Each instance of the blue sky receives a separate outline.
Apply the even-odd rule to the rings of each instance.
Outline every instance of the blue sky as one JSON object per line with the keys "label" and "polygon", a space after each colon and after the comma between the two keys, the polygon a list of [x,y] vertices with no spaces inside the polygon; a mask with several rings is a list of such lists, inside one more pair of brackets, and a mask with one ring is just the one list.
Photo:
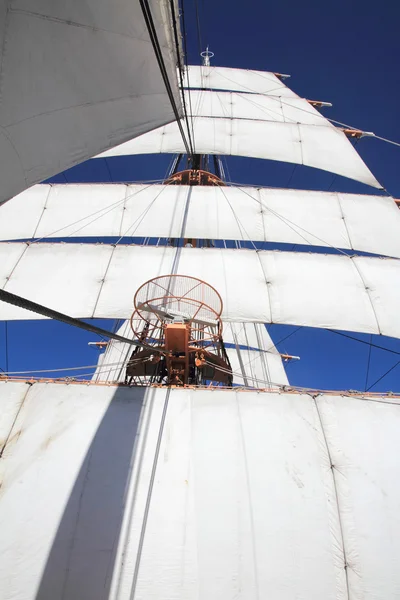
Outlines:
{"label": "blue sky", "polygon": [[[323,110],[326,116],[400,142],[399,102],[400,90],[400,39],[398,35],[400,20],[400,3],[390,0],[382,2],[341,0],[333,2],[283,0],[279,2],[198,0],[202,49],[208,44],[215,55],[212,64],[217,65],[276,71],[293,75],[287,82],[294,91],[308,98],[333,102],[333,108]],[[325,331],[301,328],[278,347],[282,351],[301,356],[301,361],[288,365],[288,378],[295,385],[336,389],[364,389],[369,355],[367,346]],[[5,341],[5,323],[0,323],[0,368],[12,371],[95,364],[99,352],[86,344],[96,337],[55,322],[12,322],[7,325],[8,335],[7,353]],[[229,157],[227,162],[231,179],[236,182],[275,186],[299,188],[374,193],[366,186],[320,171],[288,164]],[[163,178],[171,157],[157,156],[90,161],[52,179],[60,182],[141,180]],[[357,148],[364,160],[390,193],[400,197],[399,165],[400,148],[369,138],[360,141]],[[184,5],[187,30],[189,63],[199,64],[199,55],[194,2],[186,0]],[[373,348],[370,359],[369,386],[399,360],[400,356]],[[400,364],[375,387],[372,391],[400,391]],[[293,332],[294,326],[269,326],[270,334],[276,342]],[[400,353],[400,341],[373,336],[373,342]],[[108,328],[113,324],[102,320],[98,325]],[[360,339],[369,340],[370,336],[356,334]]]}

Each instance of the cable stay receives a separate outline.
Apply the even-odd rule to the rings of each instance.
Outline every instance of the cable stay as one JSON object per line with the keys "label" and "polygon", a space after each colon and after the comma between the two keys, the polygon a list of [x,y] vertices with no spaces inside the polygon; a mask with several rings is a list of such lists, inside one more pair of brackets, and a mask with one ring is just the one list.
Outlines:
{"label": "cable stay", "polygon": [[135,346],[141,346],[141,343],[95,326],[84,322],[34,302],[15,294],[0,289],[0,300],[4,302],[21,308],[51,319],[59,321],[64,323],[96,334],[100,336],[112,339]]}

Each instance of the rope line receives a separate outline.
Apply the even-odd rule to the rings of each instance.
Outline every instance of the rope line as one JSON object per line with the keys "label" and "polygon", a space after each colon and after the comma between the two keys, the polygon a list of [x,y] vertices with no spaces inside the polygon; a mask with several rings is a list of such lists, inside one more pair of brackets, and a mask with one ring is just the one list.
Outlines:
{"label": "rope line", "polygon": [[337,335],[339,335],[360,343],[365,344],[378,349],[383,350],[396,355],[400,355],[400,352],[369,342],[354,337],[339,331],[334,330],[330,329],[325,329],[328,331]]}
{"label": "rope line", "polygon": [[370,367],[371,354],[372,348],[372,344],[371,346],[372,340],[372,334],[370,334],[370,338],[369,349],[367,364],[366,376],[364,389],[367,391],[368,380]]}
{"label": "rope line", "polygon": [[387,371],[377,380],[370,386],[368,387],[367,392],[378,383],[392,371],[400,364],[400,360],[399,360]]}
{"label": "rope line", "polygon": [[[174,0],[170,0],[170,5],[172,17],[174,38],[177,56],[178,58],[178,69],[180,82],[182,102],[185,121],[186,121],[187,131],[189,140],[190,152],[191,156],[195,155],[194,154],[194,147],[190,130],[189,121],[186,104],[186,100],[185,95],[183,91],[184,87],[183,78],[183,73],[181,61],[179,44],[177,27],[177,23],[174,4]],[[192,129],[193,127],[193,115],[191,115],[192,123]],[[189,96],[190,98],[190,91]]]}
{"label": "rope line", "polygon": [[[178,126],[186,151],[190,155],[191,151],[187,141],[185,133],[183,129],[179,112],[171,86],[166,68],[154,23],[149,5],[148,0],[139,0],[145,22],[160,70],[166,89]],[[173,25],[176,27],[175,20]],[[179,52],[178,54],[178,62],[179,60]],[[171,4],[173,6],[172,1]]]}

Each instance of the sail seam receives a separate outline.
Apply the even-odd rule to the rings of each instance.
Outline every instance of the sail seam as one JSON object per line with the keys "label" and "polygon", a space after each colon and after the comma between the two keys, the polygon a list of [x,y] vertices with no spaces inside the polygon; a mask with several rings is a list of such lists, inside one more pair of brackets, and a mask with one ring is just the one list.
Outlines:
{"label": "sail seam", "polygon": [[[27,389],[24,394],[19,407],[16,414],[11,426],[8,434],[4,441],[4,443],[0,449],[0,459],[1,459],[6,448],[9,440],[11,436],[12,432],[17,421],[21,411],[24,405],[25,401],[33,383],[28,381],[29,382],[25,382],[27,386]],[[0,486],[1,488],[1,483]]]}
{"label": "sail seam", "polygon": [[335,193],[337,199],[339,208],[341,215],[348,239],[349,245],[350,248],[354,250],[352,242],[350,235],[345,217],[342,206],[340,198],[340,193]]}
{"label": "sail seam", "polygon": [[344,537],[344,533],[339,500],[338,488],[335,473],[335,465],[333,464],[331,454],[326,435],[322,419],[317,400],[318,393],[317,395],[310,395],[314,403],[319,421],[328,458],[331,472],[336,503],[337,514],[341,539],[342,551],[345,574],[347,596],[347,600],[350,600],[350,591],[348,575],[348,567],[346,551]]}
{"label": "sail seam", "polygon": [[110,265],[116,249],[116,245],[113,245],[109,260],[108,261],[103,277],[100,282],[100,286],[91,316],[90,318],[95,318],[95,315],[97,307],[100,297],[104,284],[107,275],[109,270]]}
{"label": "sail seam", "polygon": [[52,190],[52,186],[50,183],[48,186],[48,190],[43,207],[35,228],[32,235],[32,238],[35,238],[36,234],[44,215],[44,211],[47,209],[47,205],[49,200],[51,191]]}
{"label": "sail seam", "polygon": [[270,293],[269,287],[270,283],[267,278],[262,261],[261,260],[258,250],[257,249],[256,254],[257,258],[259,262],[263,275],[267,290],[268,299],[269,305],[269,309],[270,317],[269,322],[273,324],[272,311],[272,307]]}
{"label": "sail seam", "polygon": [[256,531],[253,508],[254,503],[253,503],[251,490],[247,452],[242,416],[240,408],[240,404],[237,392],[235,392],[235,400],[237,411],[239,429],[240,433],[240,441],[242,446],[245,477],[248,506],[250,520],[251,536],[251,544],[253,559],[253,572],[256,596],[257,600],[259,600],[260,596],[258,569],[258,561],[256,539]]}
{"label": "sail seam", "polygon": [[127,201],[130,194],[127,193],[129,189],[128,185],[125,185],[125,195],[122,207],[120,224],[119,231],[119,236],[123,236],[123,230],[122,230],[124,218],[125,216],[125,212],[127,208]]}
{"label": "sail seam", "polygon": [[[192,187],[190,186],[187,193],[184,212],[182,222],[180,234],[180,239],[182,239],[182,243],[184,243],[184,240],[187,222],[189,211],[190,202],[192,193]],[[179,267],[180,258],[181,254],[182,246],[178,246],[176,250],[171,269],[171,274],[175,275]]]}
{"label": "sail seam", "polygon": [[303,165],[304,165],[304,159],[303,152],[302,141],[301,128],[300,130],[301,125],[298,123],[297,125],[299,137],[299,141],[300,149],[301,160],[300,164]]}
{"label": "sail seam", "polygon": [[137,552],[130,596],[130,600],[134,599],[135,595],[139,572],[140,565],[144,543],[151,502],[155,479],[160,451],[168,407],[171,388],[166,389],[166,395],[158,433],[154,457],[153,461],[145,507]]}
{"label": "sail seam", "polygon": [[2,289],[5,290],[6,286],[8,285],[9,281],[14,273],[23,256],[24,256],[29,246],[29,242],[25,242],[25,247],[22,252],[20,256],[18,258],[15,264],[12,268],[10,274],[6,277],[6,281]]}
{"label": "sail seam", "polygon": [[[362,273],[356,261],[357,258],[360,258],[357,256],[352,256],[348,257],[351,259],[353,265],[354,265],[357,272],[366,292],[371,305],[374,316],[376,322],[377,328],[379,335],[382,335],[382,333],[379,322],[378,317],[374,304],[372,297],[370,293],[370,289],[366,284],[363,277]],[[391,260],[395,260],[397,259],[393,259]]]}

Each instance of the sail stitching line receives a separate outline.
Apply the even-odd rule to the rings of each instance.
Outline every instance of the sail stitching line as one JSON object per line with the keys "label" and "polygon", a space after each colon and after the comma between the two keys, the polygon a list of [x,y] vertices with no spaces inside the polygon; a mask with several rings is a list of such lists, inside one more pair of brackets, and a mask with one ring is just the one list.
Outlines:
{"label": "sail stitching line", "polygon": [[127,203],[128,189],[130,188],[126,184],[125,195],[122,207],[120,223],[119,230],[119,234],[121,237],[122,233],[122,228],[125,215],[125,211],[127,210]]}
{"label": "sail stitching line", "polygon": [[50,194],[52,190],[52,186],[53,185],[49,184],[49,188],[47,193],[43,207],[35,228],[33,232],[32,238],[34,238],[37,231],[44,216],[45,210],[47,209],[47,205],[49,200]]}
{"label": "sail stitching line", "polygon": [[166,393],[163,410],[161,417],[155,451],[153,461],[148,490],[142,523],[138,547],[137,551],[130,595],[130,600],[133,600],[135,595],[140,565],[144,543],[151,503],[152,496],[156,474],[162,439],[166,418],[171,388],[167,388]]}
{"label": "sail stitching line", "polygon": [[19,417],[21,411],[24,405],[25,401],[33,383],[27,382],[26,381],[27,387],[27,388],[21,400],[21,402],[14,419],[10,428],[7,436],[5,437],[4,442],[1,448],[0,449],[0,459],[2,458],[4,451],[6,448],[9,440],[12,434],[14,428]]}
{"label": "sail stitching line", "polygon": [[[300,146],[301,163],[299,164],[304,165],[303,146],[302,142],[302,138],[301,129],[300,130],[301,125],[299,124],[297,124],[299,138],[299,142],[298,142]],[[294,174],[294,171],[293,172]]]}
{"label": "sail stitching line", "polygon": [[343,222],[346,232],[348,238],[349,246],[351,249],[355,250],[351,239],[345,216],[341,202],[340,195],[340,193],[336,191],[335,196],[336,196],[339,208]]}
{"label": "sail stitching line", "polygon": [[356,261],[356,259],[361,257],[353,256],[351,256],[352,262],[354,265],[360,278],[366,292],[371,305],[374,316],[376,323],[379,335],[382,335],[382,333],[376,310],[374,304],[370,291],[370,289],[366,284],[363,277],[361,270]]}
{"label": "sail stitching line", "polygon": [[243,235],[241,230],[243,230],[249,241],[252,245],[254,250],[258,251],[257,247],[255,246],[254,242],[251,238],[242,224],[240,220],[237,216],[235,211],[229,199],[225,193],[223,189],[223,187],[219,186],[219,188],[224,196],[233,214],[238,226],[240,234]]}
{"label": "sail stitching line", "polygon": [[243,454],[247,496],[249,514],[251,531],[251,543],[253,559],[253,573],[256,596],[257,600],[260,600],[259,580],[258,573],[258,556],[256,542],[256,529],[254,520],[253,503],[250,483],[249,470],[246,445],[239,399],[237,393],[235,393],[236,406],[239,424],[240,437]]}
{"label": "sail stitching line", "polygon": [[[307,245],[311,245],[307,239],[293,228],[296,227],[320,241],[325,245],[333,249],[347,257],[352,259],[352,255],[345,252],[345,251],[330,244],[321,238],[320,238],[311,232],[298,225],[282,215],[281,215],[247,192],[243,187],[238,187],[242,192],[258,203],[267,210],[269,211],[285,223],[291,229],[304,240],[305,240]],[[290,226],[293,225],[294,227]]]}
{"label": "sail stitching line", "polygon": [[[146,186],[127,195],[127,191],[130,186],[126,185],[126,189],[124,198],[115,202],[76,221],[68,224],[61,228],[32,241],[31,245],[38,243],[44,239],[51,237],[53,237],[55,233],[58,233],[74,225],[86,220],[92,216],[98,215],[97,217],[88,223],[85,224],[65,237],[74,237],[75,234],[86,227],[90,225],[110,212],[115,209],[123,205],[129,200],[143,191],[144,191],[152,186],[152,183]],[[108,184],[99,184],[102,185],[110,185]]]}
{"label": "sail stitching line", "polygon": [[25,242],[25,247],[12,268],[10,273],[6,278],[6,282],[2,288],[4,291],[7,285],[8,285],[9,281],[14,273],[22,258],[25,254],[29,246],[29,242]]}
{"label": "sail stitching line", "polygon": [[[121,240],[128,232],[139,219],[139,216],[134,222],[134,224],[129,227],[124,233],[117,241],[116,243],[112,245],[112,250],[103,278],[102,278],[99,290],[91,318],[96,318],[94,317],[100,297],[110,265],[118,244]],[[153,200],[144,212],[144,215],[142,212],[141,218],[135,229],[133,233],[134,233],[141,223],[144,217],[165,189],[166,188],[162,187],[159,193]]]}
{"label": "sail stitching line", "polygon": [[262,263],[260,255],[258,251],[256,251],[256,255],[260,266],[262,271],[266,286],[269,305],[269,309],[270,317],[269,322],[273,324],[272,307],[271,298],[269,286],[270,286],[270,283],[267,278],[266,272],[265,272],[263,263]]}
{"label": "sail stitching line", "polygon": [[316,396],[317,395],[310,395],[314,403],[320,424],[323,437],[330,466],[336,502],[337,514],[342,545],[342,550],[344,566],[347,595],[347,599],[350,600],[350,590],[348,574],[348,567],[344,536],[343,526],[340,507],[338,490],[335,473],[335,465],[333,464],[331,454],[326,435]]}
{"label": "sail stitching line", "polygon": [[96,300],[95,301],[94,307],[90,318],[95,318],[95,315],[100,296],[104,285],[105,281],[114,253],[116,249],[116,245],[112,245],[111,247],[111,251],[109,259],[103,276],[101,280],[100,281],[100,285]]}

